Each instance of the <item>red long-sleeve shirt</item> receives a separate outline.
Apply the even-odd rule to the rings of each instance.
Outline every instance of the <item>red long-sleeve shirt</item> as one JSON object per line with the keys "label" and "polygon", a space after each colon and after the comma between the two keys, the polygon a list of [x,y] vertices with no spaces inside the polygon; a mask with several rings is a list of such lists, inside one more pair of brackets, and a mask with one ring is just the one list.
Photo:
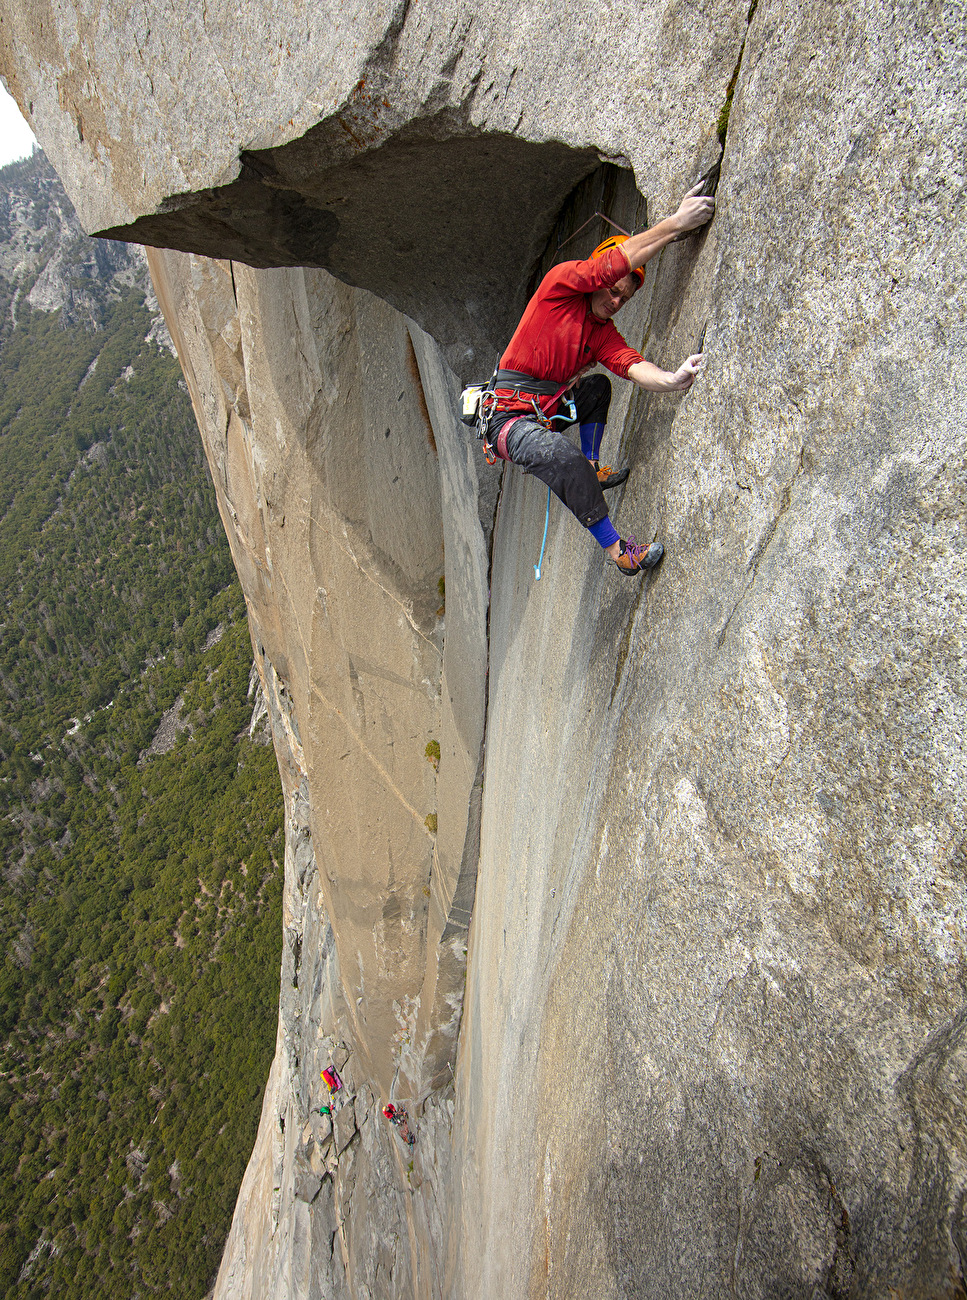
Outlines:
{"label": "red long-sleeve shirt", "polygon": [[[626,378],[630,367],[643,359],[639,353],[628,345],[611,321],[601,321],[592,316],[589,295],[599,289],[612,286],[629,274],[629,262],[619,248],[611,248],[598,259],[566,262],[554,267],[547,273],[526,308],[519,324],[499,364],[502,369],[515,370],[539,379],[551,380],[563,385],[587,365],[599,362],[621,378]],[[530,409],[530,401],[503,400],[501,409]]]}

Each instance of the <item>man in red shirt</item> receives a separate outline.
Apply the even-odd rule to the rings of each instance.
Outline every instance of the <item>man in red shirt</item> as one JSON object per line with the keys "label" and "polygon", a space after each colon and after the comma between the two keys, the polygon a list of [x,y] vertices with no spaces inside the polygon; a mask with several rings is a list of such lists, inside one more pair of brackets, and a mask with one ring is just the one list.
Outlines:
{"label": "man in red shirt", "polygon": [[[596,363],[652,392],[684,391],[690,386],[702,363],[702,354],[689,357],[676,372],[664,371],[641,357],[619,334],[611,319],[644,282],[643,266],[678,235],[706,224],[713,216],[715,199],[698,194],[701,183],[686,195],[676,213],[639,235],[609,237],[587,260],[566,262],[550,269],[528,305],[500,363],[494,388],[498,402],[487,427],[487,439],[499,456],[515,463],[545,482],[593,535],[622,573],[632,576],[656,565],[664,553],[660,543],[639,547],[632,536],[622,541],[610,520],[603,492],[625,481],[629,471],[613,474],[609,466],[599,466],[598,455],[611,397],[611,383],[603,374],[582,378]],[[570,390],[576,407],[576,419],[556,417],[556,423],[578,423],[581,435],[582,451],[551,426],[563,394]]]}

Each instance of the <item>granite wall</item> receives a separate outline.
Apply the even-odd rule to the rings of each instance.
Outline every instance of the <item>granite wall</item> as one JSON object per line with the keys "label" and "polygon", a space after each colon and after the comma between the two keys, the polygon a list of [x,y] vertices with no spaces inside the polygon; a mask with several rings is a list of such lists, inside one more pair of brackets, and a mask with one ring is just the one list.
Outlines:
{"label": "granite wall", "polygon": [[[291,6],[123,11],[0,4],[0,64],[90,229],[153,243],[152,272],[189,383],[244,590],[287,801],[286,942],[279,1048],[217,1288],[219,1296],[488,1297],[964,1297],[967,1268],[965,1074],[965,345],[964,166],[966,135],[965,5],[761,1],[745,6],[647,3],[629,10],[423,4],[326,12]],[[632,229],[657,219],[719,154],[718,214],[709,231],[665,250],[619,322],[628,339],[661,365],[705,347],[707,369],[686,396],[648,397],[619,384],[604,453],[633,472],[612,507],[619,528],[667,545],[661,568],[635,583],[605,568],[594,542],[553,501],[541,581],[534,580],[547,494],[517,470],[489,471],[452,413],[460,377],[487,372],[533,276],[596,209]],[[321,1065],[338,1058],[348,1081],[332,1123],[318,1113]],[[409,1149],[378,1115],[387,1096],[406,1102],[418,1139]],[[585,255],[604,231],[592,224],[559,255]]]}

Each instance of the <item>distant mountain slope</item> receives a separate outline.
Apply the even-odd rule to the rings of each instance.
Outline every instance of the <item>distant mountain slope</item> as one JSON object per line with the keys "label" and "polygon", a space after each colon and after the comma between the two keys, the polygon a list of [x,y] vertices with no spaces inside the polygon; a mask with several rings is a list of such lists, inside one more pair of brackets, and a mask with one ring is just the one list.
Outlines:
{"label": "distant mountain slope", "polygon": [[[249,737],[251,652],[245,615],[183,382],[152,304],[141,250],[86,238],[47,160],[39,155],[0,171],[0,1086],[0,1288],[5,1296],[202,1296],[211,1284],[252,1140],[274,1042],[280,948],[281,802],[272,748]],[[165,714],[173,724],[154,742]]]}
{"label": "distant mountain slope", "polygon": [[[45,312],[61,311],[66,326],[83,322],[95,326],[103,324],[104,309],[132,284],[144,291],[148,285],[144,255],[139,246],[87,238],[55,172],[39,150],[30,158],[0,169],[0,278],[16,303],[24,301]],[[13,323],[8,309],[5,324]]]}

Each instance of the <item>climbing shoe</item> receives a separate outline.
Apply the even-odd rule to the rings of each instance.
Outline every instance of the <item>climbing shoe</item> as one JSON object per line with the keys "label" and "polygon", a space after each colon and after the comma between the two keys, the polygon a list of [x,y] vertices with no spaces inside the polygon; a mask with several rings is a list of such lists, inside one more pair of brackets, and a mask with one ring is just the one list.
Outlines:
{"label": "climbing shoe", "polygon": [[602,465],[597,461],[592,460],[591,464],[595,471],[600,487],[604,490],[608,490],[618,486],[628,479],[630,472],[628,467],[615,472],[610,465]]}
{"label": "climbing shoe", "polygon": [[657,565],[665,553],[661,543],[655,542],[647,546],[641,546],[636,543],[634,536],[629,536],[628,540],[622,540],[618,558],[612,561],[620,572],[628,576],[634,576]]}

